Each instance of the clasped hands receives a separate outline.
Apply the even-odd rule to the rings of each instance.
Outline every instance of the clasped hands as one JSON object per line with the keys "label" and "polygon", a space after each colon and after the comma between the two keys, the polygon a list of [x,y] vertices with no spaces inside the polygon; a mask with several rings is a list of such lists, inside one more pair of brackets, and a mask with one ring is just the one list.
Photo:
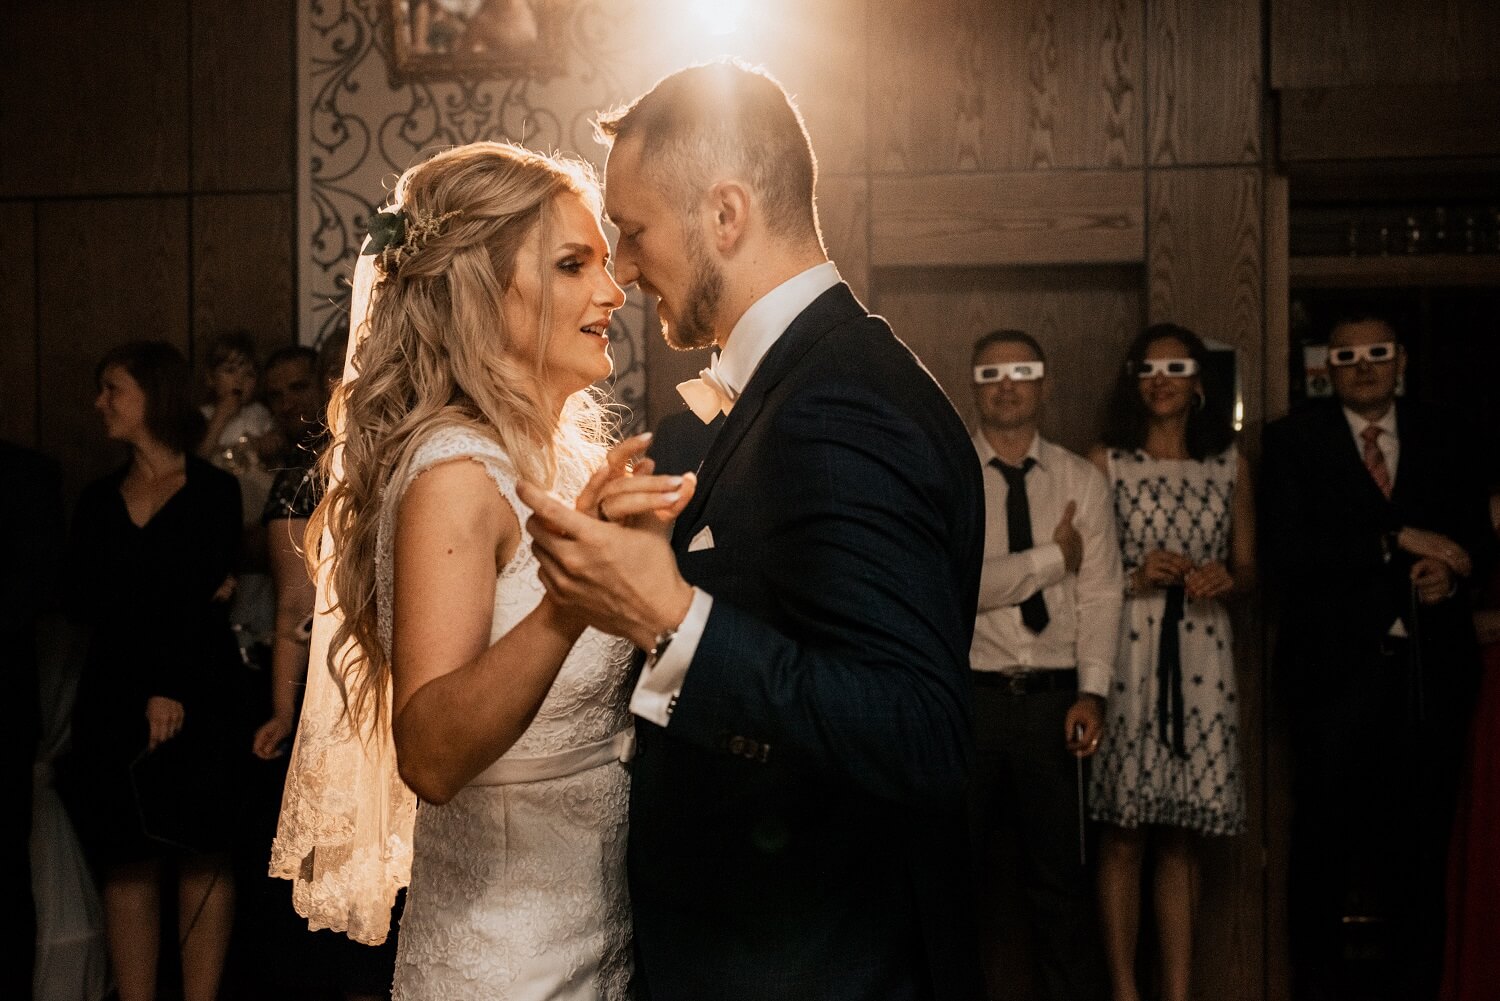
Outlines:
{"label": "clasped hands", "polygon": [[571,507],[549,493],[525,482],[518,484],[519,499],[533,510],[525,525],[539,564],[539,575],[553,604],[566,614],[601,631],[626,638],[640,648],[651,649],[658,635],[680,624],[692,603],[693,589],[681,576],[668,540],[671,525],[692,498],[696,485],[696,475],[668,476],[654,475],[654,461],[643,457],[652,436],[645,434],[629,438],[612,449]]}
{"label": "clasped hands", "polygon": [[1196,564],[1184,554],[1159,549],[1148,552],[1142,563],[1129,575],[1134,591],[1141,592],[1152,588],[1182,585],[1186,596],[1190,600],[1216,599],[1230,593],[1236,584],[1233,576],[1222,562],[1212,561]]}
{"label": "clasped hands", "polygon": [[1417,558],[1410,570],[1410,577],[1418,599],[1422,604],[1436,604],[1451,596],[1455,589],[1457,577],[1467,577],[1472,571],[1472,563],[1468,553],[1453,540],[1437,532],[1408,526],[1401,529],[1395,535],[1395,546]]}

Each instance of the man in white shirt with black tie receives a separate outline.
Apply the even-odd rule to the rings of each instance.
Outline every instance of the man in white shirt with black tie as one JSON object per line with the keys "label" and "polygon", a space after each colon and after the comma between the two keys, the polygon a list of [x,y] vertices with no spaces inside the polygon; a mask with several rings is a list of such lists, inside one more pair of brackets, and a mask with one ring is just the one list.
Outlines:
{"label": "man in white shirt with black tie", "polygon": [[[1000,821],[1015,824],[1020,852],[1019,875],[1042,997],[1060,1001],[1094,1001],[1107,995],[1091,868],[1086,862],[1080,792],[1081,762],[1098,748],[1118,637],[1123,578],[1109,487],[1096,467],[1037,433],[1048,382],[1043,349],[1021,330],[998,330],[979,338],[973,352],[974,391],[979,427],[973,441],[984,469],[986,508],[985,556],[970,664],[975,687],[976,767],[972,786],[977,859],[983,871],[994,863],[993,832]],[[981,925],[992,934],[998,914],[1015,902],[994,899],[992,879],[981,881]]]}

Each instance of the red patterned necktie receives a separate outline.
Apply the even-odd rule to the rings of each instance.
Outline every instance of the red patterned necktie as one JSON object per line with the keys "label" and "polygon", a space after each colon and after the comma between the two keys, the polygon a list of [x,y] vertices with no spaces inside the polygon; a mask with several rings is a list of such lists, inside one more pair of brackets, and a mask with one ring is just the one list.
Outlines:
{"label": "red patterned necktie", "polygon": [[1383,429],[1372,424],[1367,426],[1361,433],[1363,444],[1363,461],[1375,483],[1385,497],[1389,498],[1392,491],[1392,482],[1384,454],[1377,443]]}

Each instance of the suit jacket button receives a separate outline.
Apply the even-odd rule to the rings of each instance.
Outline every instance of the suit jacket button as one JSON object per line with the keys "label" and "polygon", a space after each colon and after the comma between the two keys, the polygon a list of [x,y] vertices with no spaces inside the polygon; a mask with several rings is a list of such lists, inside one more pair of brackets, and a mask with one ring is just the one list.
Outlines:
{"label": "suit jacket button", "polygon": [[730,753],[739,756],[745,755],[746,739],[737,735],[730,738],[728,742],[727,748]]}

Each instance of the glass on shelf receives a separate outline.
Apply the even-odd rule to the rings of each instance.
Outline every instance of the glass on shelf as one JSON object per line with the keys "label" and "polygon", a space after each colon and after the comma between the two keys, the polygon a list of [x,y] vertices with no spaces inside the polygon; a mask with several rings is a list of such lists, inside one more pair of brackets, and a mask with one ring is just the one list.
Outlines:
{"label": "glass on shelf", "polygon": [[1447,253],[1452,251],[1452,235],[1449,223],[1447,208],[1440,205],[1433,209],[1432,215],[1431,238],[1430,248],[1433,253]]}
{"label": "glass on shelf", "polygon": [[1423,244],[1423,232],[1421,224],[1416,214],[1412,213],[1405,216],[1404,223],[1404,249],[1407,254],[1417,254],[1425,251]]}

